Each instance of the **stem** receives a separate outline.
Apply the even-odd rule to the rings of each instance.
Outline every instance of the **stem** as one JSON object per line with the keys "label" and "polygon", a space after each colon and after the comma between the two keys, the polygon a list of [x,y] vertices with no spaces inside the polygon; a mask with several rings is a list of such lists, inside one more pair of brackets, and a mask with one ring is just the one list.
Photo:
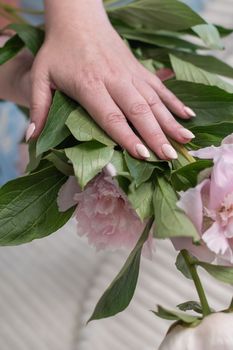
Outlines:
{"label": "stem", "polygon": [[173,140],[169,139],[171,140],[169,140],[170,142],[177,151],[181,154],[191,163],[192,163],[196,162],[195,158],[191,156],[186,148],[182,145]]}
{"label": "stem", "polygon": [[182,250],[181,253],[185,261],[187,267],[191,275],[197,291],[202,308],[204,317],[209,315],[210,313],[211,315],[211,310],[206,297],[204,289],[199,276],[197,272],[196,266],[193,263],[191,258],[186,250]]}

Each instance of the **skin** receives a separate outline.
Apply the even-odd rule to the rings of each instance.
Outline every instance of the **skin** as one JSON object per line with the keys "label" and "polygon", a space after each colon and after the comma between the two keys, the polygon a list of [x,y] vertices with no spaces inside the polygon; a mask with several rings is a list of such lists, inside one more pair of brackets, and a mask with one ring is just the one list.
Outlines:
{"label": "skin", "polygon": [[[82,104],[97,123],[120,145],[136,158],[148,158],[148,147],[162,159],[169,159],[176,158],[176,151],[171,151],[172,146],[167,153],[165,145],[170,145],[167,136],[181,143],[188,143],[193,135],[184,135],[185,129],[174,119],[172,112],[183,119],[189,119],[190,116],[182,102],[175,97],[164,85],[160,79],[148,71],[139,63],[111,25],[104,9],[102,0],[69,0],[63,1],[45,0],[46,26],[46,37],[43,45],[33,62],[29,54],[24,52],[15,59],[4,65],[4,69],[0,68],[0,80],[11,81],[9,89],[0,84],[0,98],[7,99],[26,105],[30,102],[32,132],[28,138],[37,138],[44,127],[51,104],[54,89],[58,89]],[[132,130],[131,125],[137,130],[137,134]]]}

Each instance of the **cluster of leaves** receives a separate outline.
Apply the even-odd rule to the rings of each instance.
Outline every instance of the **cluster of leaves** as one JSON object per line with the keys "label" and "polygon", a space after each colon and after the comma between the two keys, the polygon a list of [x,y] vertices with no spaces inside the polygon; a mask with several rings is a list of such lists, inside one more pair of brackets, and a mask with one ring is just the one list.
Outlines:
{"label": "cluster of leaves", "polygon": [[[44,129],[37,142],[30,144],[30,161],[27,169],[28,174],[22,178],[11,181],[0,189],[0,245],[20,244],[43,237],[54,232],[65,224],[72,214],[72,209],[65,213],[59,213],[56,200],[59,189],[69,175],[75,174],[82,189],[110,162],[116,167],[118,184],[125,192],[141,220],[148,220],[148,224],[141,238],[120,272],[98,303],[91,319],[96,319],[111,316],[125,309],[133,296],[137,281],[142,247],[155,218],[156,223],[155,238],[165,238],[188,236],[197,241],[199,236],[190,220],[176,205],[178,196],[176,192],[196,185],[199,171],[212,166],[211,161],[199,160],[191,163],[186,149],[176,144],[179,158],[172,162],[160,161],[151,151],[151,157],[145,161],[140,161],[133,158],[126,152],[121,150],[109,136],[105,134],[78,103],[57,91],[54,96],[47,122]],[[231,33],[231,30],[209,24],[182,2],[175,0],[132,0],[126,5],[118,6],[115,1],[106,1],[106,6],[111,22],[141,63],[153,71],[162,67],[172,68],[177,78],[169,81],[165,84],[181,100],[196,112],[197,118],[181,122],[197,136],[188,146],[193,149],[213,144],[218,146],[222,139],[233,131],[233,87],[219,76],[233,78],[233,68],[209,54],[210,49],[223,49],[221,38]],[[17,33],[0,50],[0,65],[12,58],[26,46],[35,56],[43,42],[44,36],[43,29],[24,24],[13,24],[9,26]]]}

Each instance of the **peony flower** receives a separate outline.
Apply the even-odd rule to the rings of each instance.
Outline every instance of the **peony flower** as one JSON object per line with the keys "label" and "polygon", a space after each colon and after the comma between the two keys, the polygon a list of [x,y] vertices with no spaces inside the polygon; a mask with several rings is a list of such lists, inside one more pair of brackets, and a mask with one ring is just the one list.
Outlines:
{"label": "peony flower", "polygon": [[[113,169],[111,166],[93,179],[82,192],[81,192],[76,180],[74,177],[69,178],[68,182],[64,185],[60,191],[58,199],[58,204],[61,211],[64,211],[75,204],[78,205],[75,213],[75,217],[77,221],[78,233],[81,236],[86,235],[90,244],[96,247],[98,250],[107,248],[118,248],[122,247],[133,248],[141,235],[145,225],[140,219],[135,211],[131,206],[126,195],[119,187],[116,182],[109,174],[109,168],[113,174]],[[144,246],[144,255],[151,256],[152,252],[152,237],[150,237]]]}
{"label": "peony flower", "polygon": [[211,172],[210,178],[204,180],[194,188],[188,190],[180,193],[180,198],[178,205],[189,217],[198,230],[203,241],[211,252],[213,252],[219,259],[232,264],[233,262],[233,175],[233,136],[231,135],[223,140],[222,144],[218,147],[213,146],[191,152],[192,155],[204,159],[213,159],[214,165]]}
{"label": "peony flower", "polygon": [[187,327],[180,325],[175,326],[166,336],[159,348],[159,350],[180,350],[184,349],[189,350],[233,350],[233,313],[225,313],[221,312],[221,313],[212,314],[203,319],[199,325],[195,327]]}

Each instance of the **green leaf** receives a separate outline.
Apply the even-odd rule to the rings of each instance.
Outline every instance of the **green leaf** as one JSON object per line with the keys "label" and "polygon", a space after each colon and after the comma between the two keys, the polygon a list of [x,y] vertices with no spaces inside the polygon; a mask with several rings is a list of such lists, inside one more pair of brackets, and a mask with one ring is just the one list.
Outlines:
{"label": "green leaf", "polygon": [[198,14],[191,10],[188,6],[183,3],[179,1],[173,0],[139,0],[130,3],[119,8],[109,8],[108,11],[110,18],[114,20],[118,20],[134,28],[138,28],[142,27],[154,30],[164,30],[177,31],[195,26],[196,25],[206,23]]}
{"label": "green leaf", "polygon": [[178,208],[176,204],[178,200],[177,195],[173,188],[167,180],[163,177],[158,177],[153,197],[154,212],[156,225],[154,236],[161,239],[175,237],[191,237],[195,240],[199,240],[200,238],[196,229],[185,213]]}
{"label": "green leaf", "polygon": [[116,144],[112,141],[112,140],[95,122],[88,114],[83,108],[79,107],[77,108],[71,112],[66,122],[67,127],[68,127],[75,138],[80,141],[88,141],[95,140],[108,146],[112,146]]}
{"label": "green leaf", "polygon": [[15,35],[8,40],[3,47],[0,47],[0,65],[4,64],[5,63],[9,60],[16,56],[20,50],[24,47],[24,42],[20,39],[18,35]]}
{"label": "green leaf", "polygon": [[192,29],[203,41],[210,49],[223,49],[223,44],[222,44],[220,35],[217,28],[213,25],[211,24],[202,24],[192,27]]}
{"label": "green leaf", "polygon": [[188,268],[183,256],[181,252],[177,255],[177,257],[175,265],[178,270],[179,271],[188,279],[192,280],[192,276],[189,269]]}
{"label": "green leaf", "polygon": [[135,247],[129,256],[123,267],[100,299],[96,306],[94,311],[89,321],[94,320],[100,319],[108,317],[113,316],[127,308],[134,294],[138,278],[142,248],[148,237],[151,227],[153,223],[152,219],[148,221],[145,229],[142,234]]}
{"label": "green leaf", "polygon": [[42,158],[42,155],[37,156],[36,153],[36,140],[35,142],[34,140],[29,143],[29,162],[26,169],[27,172],[32,172],[36,170],[39,165]]}
{"label": "green leaf", "polygon": [[[51,152],[43,159],[46,159],[52,163],[61,173],[67,176],[73,176],[74,174],[74,172],[73,167],[66,161],[68,160],[65,155],[65,153],[63,157],[63,153],[60,151],[55,150]],[[64,159],[65,158],[67,159]]]}
{"label": "green leaf", "polygon": [[208,86],[201,84],[192,83],[188,82],[174,81],[166,82],[166,86],[182,101],[196,112],[197,116],[196,118],[192,118],[188,121],[179,121],[188,128],[191,128],[195,126],[209,126],[216,123],[225,122],[233,122],[233,94],[228,93],[216,87]]}
{"label": "green leaf", "polygon": [[22,24],[14,23],[9,25],[9,28],[13,29],[18,35],[23,42],[24,42],[26,47],[31,51],[33,55],[36,55],[43,43],[45,34],[44,31],[39,28],[26,24]]}
{"label": "green leaf", "polygon": [[156,167],[154,163],[150,163],[143,160],[139,160],[132,157],[126,152],[125,153],[125,159],[126,163],[131,175],[135,181],[136,185],[138,186],[143,183],[147,181],[151,176],[153,172]]}
{"label": "green leaf", "polygon": [[219,146],[224,138],[230,134],[233,133],[233,121],[232,123],[228,122],[223,122],[221,123],[215,124],[207,126],[201,126],[193,127],[192,130],[193,131],[195,135],[195,139],[192,140],[192,144],[196,145],[199,147],[207,147],[212,145],[217,146]]}
{"label": "green leaf", "polygon": [[170,310],[166,309],[161,306],[158,306],[158,310],[153,312],[155,315],[163,319],[170,320],[174,320],[181,321],[185,323],[191,324],[195,322],[199,319],[197,316],[194,316],[183,313],[181,313],[175,310]]}
{"label": "green leaf", "polygon": [[[209,168],[213,166],[213,162],[209,160],[197,160],[196,162],[186,165],[172,172],[171,177],[171,181],[177,191],[186,190],[191,187],[195,187],[197,184],[198,180],[198,176],[201,171],[207,168]],[[186,180],[184,183],[184,179]]]}
{"label": "green leaf", "polygon": [[59,189],[66,182],[67,177],[60,173],[53,167],[48,167],[33,174],[19,178],[9,182],[0,189],[0,245],[17,245],[32,241],[32,240],[44,237],[56,231],[68,221],[72,214],[72,209],[65,213],[59,213],[57,205],[57,197]]}
{"label": "green leaf", "polygon": [[227,64],[217,58],[213,56],[207,55],[200,55],[184,52],[172,51],[173,56],[174,56],[182,60],[190,63],[208,72],[224,76],[231,78],[233,78],[233,68]]}
{"label": "green leaf", "polygon": [[68,129],[65,124],[68,117],[71,113],[76,107],[76,104],[70,99],[62,93],[57,91],[54,96],[53,101],[48,117],[46,124],[38,140],[37,145],[37,155],[41,154],[56,146],[64,140],[70,133]]}
{"label": "green leaf", "polygon": [[106,146],[102,144],[95,141],[89,141],[91,142],[86,142],[74,147],[65,149],[66,156],[70,159],[73,165],[74,169],[75,176],[77,177],[79,185],[84,188],[88,182],[94,178],[97,174],[101,172],[104,167],[110,162],[113,155],[114,149]]}
{"label": "green leaf", "polygon": [[135,210],[142,221],[143,221],[148,218],[153,216],[153,197],[154,185],[150,182],[146,182],[137,187],[133,190],[131,189],[130,193],[128,194],[128,198],[132,206]]}
{"label": "green leaf", "polygon": [[203,313],[202,308],[200,303],[195,301],[188,301],[183,303],[182,303],[178,305],[177,304],[177,308],[178,308],[182,311],[190,311],[192,310],[200,314],[202,314]]}
{"label": "green leaf", "polygon": [[124,155],[122,151],[117,151],[115,149],[113,155],[111,159],[111,164],[114,165],[114,166],[116,170],[118,175],[125,176],[128,178],[131,177],[129,171],[129,170],[126,163]]}
{"label": "green leaf", "polygon": [[197,261],[196,264],[196,265],[200,266],[208,272],[211,276],[220,281],[225,283],[232,284],[233,284],[233,268],[229,266],[222,266],[214,265],[204,262]]}
{"label": "green leaf", "polygon": [[179,48],[180,49],[191,50],[193,51],[199,49],[205,49],[205,47],[200,46],[185,40],[181,38],[166,34],[161,34],[151,33],[148,29],[147,31],[131,29],[121,29],[117,31],[123,36],[123,37],[129,40],[138,41],[149,44],[155,45],[161,47],[173,49],[175,49]]}
{"label": "green leaf", "polygon": [[226,82],[220,78],[216,75],[205,71],[205,70],[201,69],[190,63],[180,59],[174,55],[170,55],[169,54],[172,65],[174,71],[176,76],[177,80],[189,81],[190,82],[199,83],[212,86],[216,86],[222,89],[232,93],[233,91],[233,85],[230,84]]}

